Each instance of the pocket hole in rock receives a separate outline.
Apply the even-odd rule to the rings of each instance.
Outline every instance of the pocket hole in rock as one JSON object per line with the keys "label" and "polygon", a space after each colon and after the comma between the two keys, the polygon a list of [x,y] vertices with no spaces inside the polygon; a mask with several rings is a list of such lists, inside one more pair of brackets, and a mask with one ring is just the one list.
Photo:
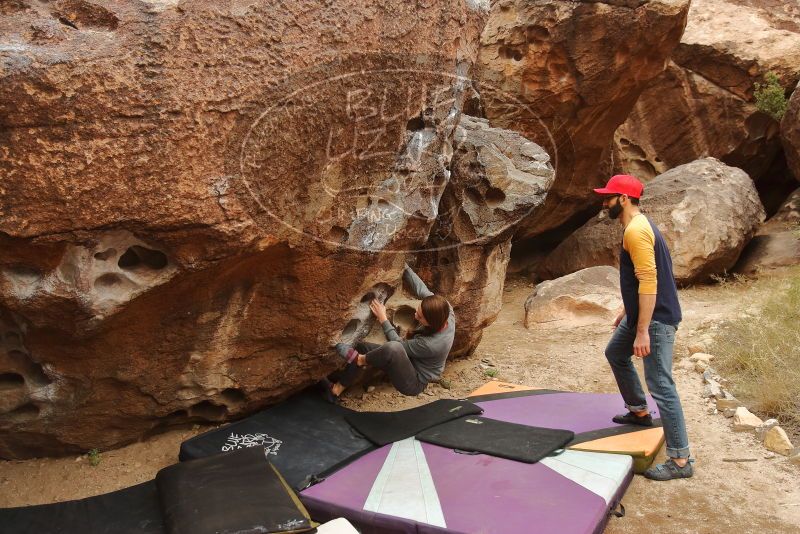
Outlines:
{"label": "pocket hole in rock", "polygon": [[59,22],[74,29],[79,29],[77,25],[76,24],[65,17],[61,16],[58,16],[57,19]]}
{"label": "pocket hole in rock", "polygon": [[528,40],[535,41],[545,41],[550,37],[550,33],[548,29],[544,27],[540,26],[530,26],[527,30],[527,36]]}
{"label": "pocket hole in rock", "polygon": [[185,409],[182,409],[171,412],[166,417],[170,419],[184,419],[188,417],[188,413]]}
{"label": "pocket hole in rock", "polygon": [[63,0],[57,4],[56,10],[51,14],[61,23],[76,29],[80,26],[94,29],[109,30],[114,30],[118,27],[119,21],[117,16],[97,3],[91,3],[84,0]]}
{"label": "pocket hole in rock", "polygon": [[411,119],[407,122],[406,131],[416,131],[423,130],[425,126],[424,122],[421,116],[418,116]]}
{"label": "pocket hole in rock", "polygon": [[392,318],[392,322],[397,326],[401,326],[407,330],[412,330],[418,326],[418,324],[415,318],[416,311],[412,306],[402,305],[396,309]]}
{"label": "pocket hole in rock", "polygon": [[3,417],[10,420],[15,423],[20,423],[33,420],[39,417],[40,410],[39,407],[32,403],[28,403],[4,415]]}
{"label": "pocket hole in rock", "polygon": [[221,398],[226,404],[231,405],[240,404],[246,400],[246,396],[243,391],[237,388],[227,388],[220,394]]}
{"label": "pocket hole in rock", "polygon": [[360,326],[362,322],[358,319],[352,319],[346,325],[342,332],[342,337],[346,337],[351,336],[355,333]]}
{"label": "pocket hole in rock", "polygon": [[42,366],[32,360],[26,353],[19,350],[12,350],[7,352],[9,358],[26,378],[30,385],[38,387],[42,387],[51,384],[52,380],[45,374]]}
{"label": "pocket hole in rock", "polygon": [[5,343],[16,346],[21,344],[21,337],[19,333],[14,331],[10,331],[5,333]]}
{"label": "pocket hole in rock", "polygon": [[112,273],[106,273],[97,278],[94,283],[94,286],[98,288],[107,288],[112,287],[118,285],[122,283],[122,279],[119,275]]}
{"label": "pocket hole in rock", "polygon": [[34,268],[21,265],[16,265],[8,268],[8,273],[14,278],[25,283],[34,283],[42,278],[42,276],[40,272]]}
{"label": "pocket hole in rock", "polygon": [[136,269],[147,268],[155,270],[160,270],[167,266],[168,262],[166,255],[162,252],[135,245],[128,248],[120,257],[118,261],[118,266],[123,269],[134,270]]}
{"label": "pocket hole in rock", "polygon": [[23,376],[17,373],[2,373],[0,376],[0,391],[6,390],[17,389],[24,386],[25,380]]}
{"label": "pocket hole in rock", "polygon": [[472,187],[470,187],[464,190],[467,197],[472,203],[477,204],[483,204],[484,200],[482,196],[478,190]]}
{"label": "pocket hole in rock", "polygon": [[94,254],[94,258],[102,261],[106,261],[111,258],[115,256],[117,253],[116,249],[112,248],[107,249],[107,250],[100,252]]}
{"label": "pocket hole in rock", "polygon": [[512,59],[515,61],[521,61],[523,57],[523,53],[519,50],[515,48],[506,46],[501,46],[499,49],[499,53],[501,57],[508,59]]}
{"label": "pocket hole in rock", "polygon": [[374,292],[367,292],[362,298],[360,302],[363,303],[368,303],[375,299],[376,297]]}
{"label": "pocket hole in rock", "polygon": [[349,237],[349,233],[346,229],[339,226],[333,226],[328,234],[329,240],[338,243],[343,243],[347,241]]}
{"label": "pocket hole in rock", "polygon": [[190,407],[188,412],[190,417],[198,417],[210,421],[217,421],[223,418],[227,413],[227,408],[228,407],[214,404],[210,400],[205,400]]}
{"label": "pocket hole in rock", "polygon": [[505,201],[506,195],[501,189],[490,187],[486,193],[485,198],[486,204],[491,207],[495,207],[501,204]]}

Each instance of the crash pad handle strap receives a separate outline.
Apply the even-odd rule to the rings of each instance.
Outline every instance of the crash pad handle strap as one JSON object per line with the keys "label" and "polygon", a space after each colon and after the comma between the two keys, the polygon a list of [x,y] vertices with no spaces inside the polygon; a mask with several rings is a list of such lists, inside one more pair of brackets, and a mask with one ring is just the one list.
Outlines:
{"label": "crash pad handle strap", "polygon": [[619,510],[613,509],[609,511],[609,516],[619,517],[617,518],[625,517],[625,509],[624,505],[620,502],[619,501],[618,506]]}
{"label": "crash pad handle strap", "polygon": [[454,452],[459,454],[470,455],[475,455],[482,454],[481,452],[475,451],[469,451],[458,449],[453,449]]}

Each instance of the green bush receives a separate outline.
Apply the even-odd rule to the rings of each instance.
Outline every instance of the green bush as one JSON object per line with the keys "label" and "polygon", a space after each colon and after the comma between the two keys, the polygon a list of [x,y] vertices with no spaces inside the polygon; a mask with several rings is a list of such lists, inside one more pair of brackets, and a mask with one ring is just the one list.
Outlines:
{"label": "green bush", "polygon": [[730,380],[733,393],[755,412],[764,417],[774,417],[780,420],[785,429],[796,436],[800,436],[800,269],[794,269],[788,278],[775,280],[766,279],[758,282],[770,290],[771,296],[760,313],[728,322],[723,327],[722,335],[717,336],[712,350],[718,357],[714,364],[722,376]]}
{"label": "green bush", "polygon": [[788,104],[783,87],[781,86],[777,75],[772,72],[767,72],[764,77],[765,83],[755,83],[755,90],[754,92],[755,104],[758,110],[769,115],[775,119],[780,120],[787,110]]}
{"label": "green bush", "polygon": [[90,450],[87,454],[90,465],[95,466],[99,465],[101,460],[101,456],[99,450],[95,448],[95,449]]}

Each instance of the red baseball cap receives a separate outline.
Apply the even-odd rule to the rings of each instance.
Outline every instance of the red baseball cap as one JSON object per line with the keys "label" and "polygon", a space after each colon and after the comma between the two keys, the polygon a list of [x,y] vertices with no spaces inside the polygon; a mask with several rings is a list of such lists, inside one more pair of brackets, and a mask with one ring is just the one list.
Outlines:
{"label": "red baseball cap", "polygon": [[636,198],[640,198],[643,192],[644,186],[637,178],[629,175],[616,175],[611,177],[604,188],[597,188],[593,190],[597,193],[605,195],[612,194],[624,194],[630,197]]}

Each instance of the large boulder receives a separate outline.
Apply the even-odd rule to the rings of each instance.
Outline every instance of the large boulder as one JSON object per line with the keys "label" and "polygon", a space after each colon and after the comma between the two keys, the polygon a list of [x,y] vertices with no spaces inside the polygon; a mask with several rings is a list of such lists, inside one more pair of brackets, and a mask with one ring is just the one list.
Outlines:
{"label": "large boulder", "polygon": [[797,189],[784,203],[775,215],[759,228],[757,234],[744,249],[734,271],[751,276],[775,268],[800,265],[800,225],[800,189]]}
{"label": "large boulder", "polygon": [[750,242],[743,251],[740,259],[735,268],[736,272],[749,275],[756,275],[764,271],[781,267],[800,265],[800,238],[796,230],[777,230],[773,228],[760,231]]}
{"label": "large boulder", "polygon": [[[728,166],[713,158],[705,158],[673,169],[657,177],[646,185],[641,210],[654,221],[666,239],[671,252],[675,279],[680,285],[702,281],[714,274],[722,273],[734,266],[742,251],[764,220],[765,213],[751,179],[741,170]],[[622,227],[618,220],[610,220],[605,212],[601,212],[560,244],[545,260],[538,274],[544,278],[555,278],[595,265],[618,265],[622,234]]]}
{"label": "large boulder", "polygon": [[581,270],[563,277],[538,284],[533,293],[525,302],[525,315],[524,324],[526,328],[556,325],[560,327],[568,326],[579,326],[601,322],[611,324],[623,306],[620,294],[619,272],[616,268],[608,266],[597,266]]}
{"label": "large boulder", "polygon": [[800,76],[800,13],[756,0],[693,0],[686,29],[667,70],[642,93],[629,117],[615,134],[614,171],[629,173],[647,181],[670,168],[708,156],[715,157],[732,166],[742,168],[754,181],[769,212],[773,212],[796,184],[788,174],[781,147],[779,123],[756,109],[753,85],[763,82],[765,73],[774,72],[785,89],[793,88]]}
{"label": "large boulder", "polygon": [[545,150],[515,132],[491,127],[486,119],[462,116],[456,137],[451,180],[444,193],[441,204],[441,214],[433,229],[427,250],[419,258],[421,275],[432,281],[431,287],[448,298],[456,314],[456,335],[451,353],[452,358],[471,354],[481,339],[483,329],[492,324],[500,312],[506,271],[510,256],[511,238],[520,223],[543,204],[555,174]]}
{"label": "large boulder", "polygon": [[0,128],[3,137],[0,164],[0,337],[0,457],[13,458],[101,449],[129,442],[174,422],[223,420],[244,415],[316,381],[339,365],[329,346],[365,336],[372,326],[367,302],[373,297],[385,300],[397,287],[407,252],[425,247],[448,182],[453,139],[486,11],[474,1],[382,2],[152,2],[61,0],[48,3],[20,0],[0,6]]}
{"label": "large boulder", "polygon": [[787,163],[795,179],[800,180],[800,92],[796,87],[789,101],[788,108],[781,122],[781,130],[782,142],[785,152]]}
{"label": "large boulder", "polygon": [[792,227],[790,226],[800,224],[800,188],[798,188],[788,197],[772,218],[770,218],[769,223],[782,225]]}
{"label": "large boulder", "polygon": [[585,220],[591,189],[605,182],[609,174],[610,149],[615,129],[625,121],[638,97],[651,81],[662,73],[683,32],[690,0],[601,0],[591,1],[555,0],[546,1],[500,0],[492,4],[489,20],[481,36],[478,80],[485,116],[497,127],[515,130],[553,154],[557,177],[543,209],[537,211],[518,232],[517,239],[534,237],[574,219]]}

